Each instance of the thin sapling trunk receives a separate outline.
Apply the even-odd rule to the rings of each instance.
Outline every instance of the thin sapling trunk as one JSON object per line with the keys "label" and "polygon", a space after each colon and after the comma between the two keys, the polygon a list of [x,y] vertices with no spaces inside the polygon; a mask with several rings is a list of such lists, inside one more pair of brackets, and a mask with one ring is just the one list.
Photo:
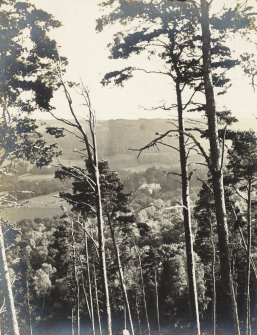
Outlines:
{"label": "thin sapling trunk", "polygon": [[86,234],[84,236],[85,242],[86,256],[86,260],[87,264],[86,265],[87,271],[87,275],[89,291],[89,298],[90,304],[91,316],[92,330],[92,334],[95,335],[95,330],[94,313],[93,299],[92,292],[92,286],[91,282],[90,267],[89,261],[88,246],[88,240]]}
{"label": "thin sapling trunk", "polygon": [[97,312],[98,320],[99,334],[102,335],[102,331],[101,318],[99,305],[98,290],[97,280],[96,275],[95,264],[93,264],[94,281],[95,291],[95,296]]}
{"label": "thin sapling trunk", "polygon": [[250,286],[251,266],[251,255],[252,233],[252,220],[251,216],[252,206],[252,201],[251,197],[252,191],[252,183],[251,179],[249,179],[248,183],[248,187],[247,208],[247,256],[246,275],[246,279],[245,300],[245,335],[251,335],[251,320],[250,299]]}
{"label": "thin sapling trunk", "polygon": [[20,335],[17,319],[15,306],[14,303],[14,299],[13,295],[11,282],[8,267],[5,250],[4,238],[2,228],[2,222],[0,222],[0,266],[1,282],[3,290],[5,297],[5,305],[7,321],[8,331],[8,335]]}
{"label": "thin sapling trunk", "polygon": [[128,314],[129,322],[131,330],[132,335],[134,335],[134,327],[132,317],[131,310],[127,293],[127,291],[124,278],[123,270],[121,262],[120,254],[118,245],[116,240],[114,228],[113,226],[110,218],[108,218],[109,225],[111,233],[113,243],[115,251],[116,261],[119,274],[120,283],[124,301],[125,305],[125,314],[127,309]]}
{"label": "thin sapling trunk", "polygon": [[143,298],[145,313],[145,317],[147,326],[148,334],[149,335],[151,334],[150,324],[149,322],[148,311],[147,307],[146,296],[144,282],[143,274],[142,263],[140,252],[138,249],[139,268],[140,270],[141,285],[142,287]]}
{"label": "thin sapling trunk", "polygon": [[160,319],[159,306],[159,302],[158,289],[157,274],[156,267],[154,270],[154,278],[155,288],[156,304],[156,311],[157,321],[158,331],[158,335],[161,335]]}

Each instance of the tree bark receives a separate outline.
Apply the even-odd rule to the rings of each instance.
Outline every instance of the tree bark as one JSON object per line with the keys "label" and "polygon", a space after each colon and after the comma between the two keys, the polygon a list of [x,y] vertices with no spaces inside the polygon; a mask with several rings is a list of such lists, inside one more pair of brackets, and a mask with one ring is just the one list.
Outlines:
{"label": "tree bark", "polygon": [[[193,241],[192,232],[191,213],[190,204],[189,187],[188,166],[187,161],[187,157],[185,143],[185,137],[184,133],[185,131],[183,114],[182,95],[178,76],[176,83],[177,107],[178,114],[179,136],[179,150],[181,171],[182,191],[183,216],[185,236],[186,251],[187,265],[187,271],[189,291],[190,313],[192,334],[200,335],[200,325],[199,318],[198,299],[196,282],[195,273],[195,266],[193,250]],[[177,76],[181,75],[180,74],[177,68]]]}
{"label": "tree bark", "polygon": [[0,220],[0,265],[1,283],[2,287],[5,297],[5,304],[7,319],[8,331],[8,335],[19,335],[20,333],[19,331],[15,308],[13,295],[11,282],[9,274],[8,265],[6,257],[4,241],[4,238],[2,228],[2,223]]}
{"label": "tree bark", "polygon": [[251,321],[250,300],[250,286],[251,266],[251,255],[252,233],[252,224],[251,213],[252,201],[251,197],[252,191],[252,183],[251,179],[249,179],[248,186],[247,208],[247,256],[246,275],[246,279],[245,300],[245,335],[251,335]]}
{"label": "tree bark", "polygon": [[212,178],[216,217],[220,256],[220,265],[222,285],[221,285],[223,300],[223,306],[224,310],[223,317],[223,321],[226,335],[239,335],[240,333],[237,310],[237,306],[234,291],[230,260],[229,238],[229,234],[227,222],[227,216],[225,204],[223,181],[223,173],[221,163],[221,157],[219,145],[215,101],[211,73],[211,56],[210,52],[211,48],[211,36],[209,22],[209,3],[205,0],[201,0],[201,16],[202,38],[203,73],[206,104],[206,111],[208,122],[208,128],[210,147],[210,167]]}
{"label": "tree bark", "polygon": [[121,288],[123,296],[123,297],[128,315],[131,331],[132,335],[134,335],[134,328],[133,323],[130,306],[128,297],[127,292],[126,286],[125,284],[123,271],[121,262],[119,248],[116,241],[115,232],[110,218],[108,218],[111,234],[114,247],[115,251],[116,260],[119,274]]}

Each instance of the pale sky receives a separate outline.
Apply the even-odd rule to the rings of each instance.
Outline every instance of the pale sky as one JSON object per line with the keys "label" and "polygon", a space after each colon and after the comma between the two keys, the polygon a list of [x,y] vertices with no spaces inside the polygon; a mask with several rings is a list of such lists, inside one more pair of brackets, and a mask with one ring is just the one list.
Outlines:
{"label": "pale sky", "polygon": [[[134,65],[131,61],[115,60],[110,60],[108,57],[109,53],[107,48],[107,44],[112,41],[112,34],[114,30],[108,27],[103,33],[96,33],[95,28],[95,21],[101,14],[97,4],[98,0],[30,0],[39,8],[43,9],[52,14],[62,22],[63,26],[55,30],[52,35],[56,40],[60,48],[60,53],[68,58],[69,64],[66,76],[67,80],[79,81],[81,79],[86,83],[90,90],[92,100],[98,119],[108,119],[127,118],[132,119],[153,117],[154,118],[160,117],[167,118],[171,115],[167,112],[161,111],[149,112],[139,107],[142,106],[148,108],[159,105],[161,100],[166,100],[167,104],[175,102],[175,97],[172,85],[165,81],[163,76],[151,75],[137,75],[126,83],[123,88],[110,86],[111,87],[102,87],[100,82],[106,72],[119,69],[129,65]],[[257,95],[249,85],[249,79],[245,78],[238,72],[234,73],[233,88],[224,96],[219,100],[220,106],[226,105],[227,108],[232,110],[235,116],[247,118],[254,120],[253,113],[257,114],[256,108],[257,104]],[[67,107],[61,91],[55,95],[53,102],[59,112],[66,114]],[[235,41],[235,49],[244,48],[242,41]],[[145,59],[139,58],[137,62],[144,64]],[[222,0],[214,0],[214,3],[221,4]],[[227,0],[226,3],[233,2],[233,0]],[[256,2],[253,1],[257,8]]]}

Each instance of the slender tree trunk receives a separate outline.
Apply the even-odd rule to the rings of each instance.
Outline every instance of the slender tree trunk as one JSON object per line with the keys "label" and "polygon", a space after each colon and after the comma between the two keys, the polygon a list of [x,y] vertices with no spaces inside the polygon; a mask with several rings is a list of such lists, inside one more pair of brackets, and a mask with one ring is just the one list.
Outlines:
{"label": "slender tree trunk", "polygon": [[216,269],[215,271],[216,263],[216,248],[214,238],[213,224],[210,220],[211,224],[211,236],[212,254],[212,282],[213,286],[212,303],[212,334],[215,335],[216,335]]}
{"label": "slender tree trunk", "polygon": [[72,310],[71,323],[71,334],[74,335],[75,335],[74,328],[74,310],[72,306]]}
{"label": "slender tree trunk", "polygon": [[90,320],[90,322],[92,317],[91,314],[91,309],[89,305],[88,296],[86,290],[85,284],[85,280],[84,277],[83,272],[81,272],[82,286],[82,288],[86,304]]}
{"label": "slender tree trunk", "polygon": [[76,284],[77,288],[77,335],[80,335],[81,334],[80,325],[80,295],[79,280],[77,280],[77,286]]}
{"label": "slender tree trunk", "polygon": [[[73,108],[73,105],[71,97],[66,87],[65,83],[61,79],[61,84],[64,90],[67,101],[69,106],[70,112],[78,130],[80,132],[83,143],[85,146],[84,148],[87,155],[86,162],[86,169],[91,171],[89,172],[93,174],[93,178],[95,201],[95,208],[97,222],[98,232],[99,253],[102,282],[103,293],[105,302],[104,303],[104,310],[107,320],[107,327],[108,335],[112,335],[112,326],[111,311],[109,293],[107,272],[106,265],[105,239],[104,234],[104,224],[102,204],[100,181],[97,146],[95,126],[96,127],[95,113],[92,108],[91,102],[88,91],[82,83],[82,91],[81,95],[84,99],[84,105],[87,107],[89,115],[89,129],[92,143],[90,143],[89,138],[78,118]],[[88,163],[90,166],[89,168]]]}
{"label": "slender tree trunk", "polygon": [[97,204],[97,218],[98,226],[99,248],[99,253],[102,275],[103,286],[103,290],[105,301],[104,308],[105,306],[105,312],[107,319],[107,325],[108,335],[112,335],[112,326],[111,313],[110,302],[109,293],[108,282],[106,264],[105,246],[104,229],[104,224],[102,211],[101,194],[100,188],[99,175],[98,167],[97,165],[96,172],[96,178],[97,192],[96,196]]}
{"label": "slender tree trunk", "polygon": [[139,331],[139,335],[142,335],[142,329],[141,325],[140,312],[138,302],[138,297],[136,292],[136,308],[137,316]]}
{"label": "slender tree trunk", "polygon": [[[252,254],[250,257],[251,266],[256,280],[257,280],[257,272],[256,267],[254,261],[252,257]],[[243,234],[242,229],[243,228],[239,227],[239,231],[241,240],[243,244],[245,250],[247,251],[247,245]]]}
{"label": "slender tree trunk", "polygon": [[182,192],[183,216],[185,236],[186,251],[187,263],[187,271],[189,291],[190,312],[191,320],[191,324],[192,334],[200,335],[200,325],[199,318],[198,299],[196,282],[195,271],[195,266],[193,250],[192,224],[191,221],[190,197],[189,192],[189,183],[188,170],[187,157],[185,143],[185,137],[184,133],[185,131],[183,114],[183,110],[181,90],[180,86],[179,79],[177,79],[176,84],[177,106],[178,113],[179,135],[179,149],[181,170]]}
{"label": "slender tree trunk", "polygon": [[79,281],[76,283],[79,283],[75,286],[77,286],[77,298],[76,296],[77,302],[77,335],[80,335],[81,334],[80,325],[80,296]]}
{"label": "slender tree trunk", "polygon": [[[244,249],[245,249],[246,252],[247,250],[247,246],[244,236],[243,232],[241,227],[239,225],[239,232],[241,240],[243,244]],[[257,279],[257,272],[254,260],[253,261],[252,255],[250,257],[251,265],[256,281]],[[234,206],[231,206],[234,216],[235,220],[237,220],[237,216],[233,207]]]}
{"label": "slender tree trunk", "polygon": [[158,289],[157,276],[157,272],[155,267],[154,272],[154,276],[155,288],[156,304],[156,309],[157,321],[158,331],[158,335],[161,335],[160,318],[159,307],[159,302]]}
{"label": "slender tree trunk", "polygon": [[236,301],[237,301],[238,293],[237,282],[236,284],[235,276],[236,272],[235,271],[235,258],[233,254],[231,256],[231,269],[233,281],[234,289],[234,293]]}
{"label": "slender tree trunk", "polygon": [[94,282],[95,290],[95,295],[97,311],[98,320],[99,334],[102,335],[102,331],[101,320],[99,304],[98,293],[98,288],[96,275],[95,266],[93,263]]}
{"label": "slender tree trunk", "polygon": [[105,308],[105,312],[107,319],[107,327],[108,335],[112,335],[112,323],[110,302],[109,293],[107,272],[106,263],[105,243],[104,230],[104,225],[103,214],[101,193],[100,180],[98,161],[97,146],[96,142],[95,127],[91,120],[90,124],[93,143],[94,153],[94,161],[95,183],[96,211],[98,230],[99,255],[100,261],[101,270],[102,278],[103,290],[105,302],[104,306]]}
{"label": "slender tree trunk", "polygon": [[94,308],[93,304],[92,289],[91,281],[90,270],[89,262],[88,245],[88,240],[86,234],[85,236],[85,244],[86,252],[87,270],[88,283],[89,289],[89,297],[91,313],[92,332],[93,335],[95,335],[95,330],[94,313]]}
{"label": "slender tree trunk", "polygon": [[124,329],[127,329],[127,319],[126,310],[126,306],[124,306]]}
{"label": "slender tree trunk", "polygon": [[251,197],[252,191],[252,183],[251,178],[248,183],[248,188],[247,209],[247,257],[246,276],[246,280],[245,301],[245,335],[251,335],[251,319],[250,300],[250,286],[251,264],[251,255],[252,233],[252,224],[251,213],[252,201]]}
{"label": "slender tree trunk", "polygon": [[108,218],[112,239],[115,251],[116,261],[118,269],[120,282],[122,292],[124,301],[128,315],[131,331],[132,335],[134,335],[134,328],[133,323],[130,306],[125,283],[124,278],[120,255],[119,248],[116,241],[114,228],[113,226],[110,218]]}
{"label": "slender tree trunk", "polygon": [[74,224],[72,219],[71,224],[71,230],[72,242],[73,260],[73,264],[74,278],[76,289],[76,302],[77,320],[77,335],[80,335],[80,291],[78,274],[77,263],[76,246],[75,242],[74,229]]}
{"label": "slender tree trunk", "polygon": [[[82,290],[83,292],[86,304],[88,313],[89,315],[90,321],[92,322],[91,306],[90,308],[89,304],[88,295],[86,289],[84,275],[82,270],[81,272]],[[85,241],[87,237],[85,231],[84,234],[84,241]],[[83,265],[81,260],[80,258],[80,262],[81,266]]]}
{"label": "slender tree trunk", "polygon": [[148,335],[152,334],[151,333],[150,325],[149,321],[147,305],[146,298],[144,283],[143,272],[142,268],[142,264],[140,252],[138,249],[139,266],[140,270],[141,283],[142,287],[143,299],[145,312],[146,324],[147,322]]}
{"label": "slender tree trunk", "polygon": [[230,260],[229,235],[225,202],[223,182],[223,173],[221,163],[221,157],[219,145],[215,101],[211,73],[211,55],[210,53],[211,47],[210,43],[211,39],[209,23],[209,3],[205,0],[201,0],[201,15],[202,37],[203,74],[206,102],[206,112],[208,120],[208,127],[210,146],[210,167],[213,184],[213,190],[215,203],[215,207],[220,256],[220,265],[222,285],[221,286],[222,292],[224,313],[222,314],[226,335],[239,335],[240,333],[237,310],[237,306],[234,291]]}
{"label": "slender tree trunk", "polygon": [[80,294],[79,283],[79,279],[77,282],[77,298],[76,296],[77,300],[77,335],[80,335],[81,334],[80,327]]}
{"label": "slender tree trunk", "polygon": [[0,220],[0,267],[1,283],[4,295],[5,295],[5,304],[7,320],[8,330],[8,335],[19,335],[20,333],[19,331],[15,308],[13,295],[11,282],[8,269],[8,265],[5,252],[4,239],[2,228],[2,223]]}

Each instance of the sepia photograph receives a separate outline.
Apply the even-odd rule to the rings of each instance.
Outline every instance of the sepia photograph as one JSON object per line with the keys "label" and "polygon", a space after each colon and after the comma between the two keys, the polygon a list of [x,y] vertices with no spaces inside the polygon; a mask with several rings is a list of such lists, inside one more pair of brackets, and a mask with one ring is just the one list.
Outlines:
{"label": "sepia photograph", "polygon": [[0,335],[257,335],[257,0],[0,0]]}

